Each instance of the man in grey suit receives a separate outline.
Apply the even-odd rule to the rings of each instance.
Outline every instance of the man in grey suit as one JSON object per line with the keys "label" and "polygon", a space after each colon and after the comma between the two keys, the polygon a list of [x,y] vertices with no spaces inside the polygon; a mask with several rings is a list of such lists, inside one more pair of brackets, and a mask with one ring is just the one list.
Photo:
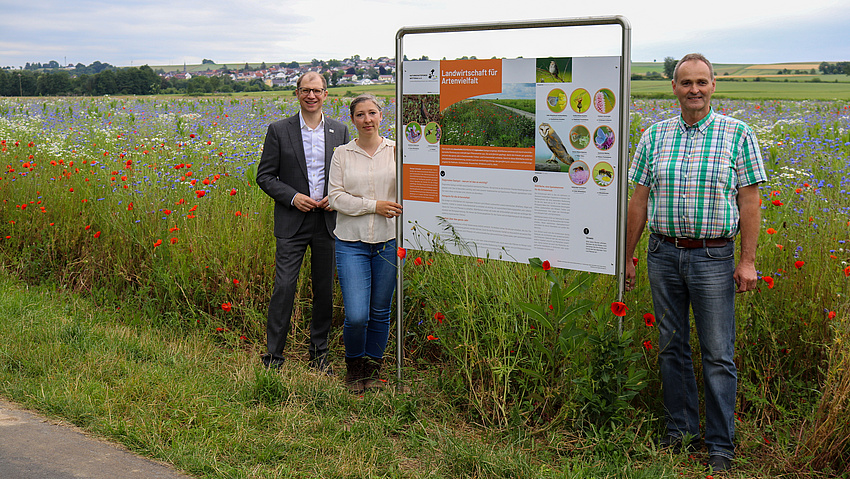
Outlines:
{"label": "man in grey suit", "polygon": [[275,201],[274,216],[274,234],[276,241],[276,262],[274,286],[267,317],[267,352],[262,359],[264,366],[278,368],[284,363],[284,353],[301,265],[308,246],[311,250],[313,306],[310,328],[310,363],[313,368],[330,373],[327,357],[328,351],[328,338],[333,314],[334,236],[336,214],[328,205],[328,172],[335,147],[349,142],[348,126],[340,122],[323,116],[322,107],[327,94],[327,83],[323,76],[315,72],[308,72],[298,79],[296,92],[300,105],[300,114],[270,124],[257,172],[257,184]]}

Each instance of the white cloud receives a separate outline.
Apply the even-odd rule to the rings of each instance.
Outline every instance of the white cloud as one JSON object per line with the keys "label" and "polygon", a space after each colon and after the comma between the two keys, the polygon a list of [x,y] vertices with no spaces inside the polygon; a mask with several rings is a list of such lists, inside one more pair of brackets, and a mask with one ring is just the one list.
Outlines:
{"label": "white cloud", "polygon": [[[657,0],[645,2],[613,0],[606,3],[541,0],[526,4],[503,0],[493,0],[485,3],[469,0],[394,1],[390,0],[342,0],[273,2],[253,0],[130,0],[121,2],[96,0],[35,0],[27,2],[0,0],[0,65],[19,66],[27,62],[65,61],[88,64],[96,60],[118,65],[197,63],[204,58],[231,63],[344,58],[357,54],[365,57],[394,56],[396,32],[403,26],[457,24],[622,14],[632,25],[632,58],[641,62],[700,50],[718,63],[838,60],[847,60],[849,36],[842,34],[850,17],[850,7],[837,0],[811,0],[778,7],[775,1],[718,0],[706,5]],[[608,53],[619,48],[618,30],[601,34],[589,29],[578,35],[573,28],[569,33],[537,31],[518,34],[452,34],[447,41],[421,36],[405,37],[405,52],[437,58],[468,55],[509,57],[542,55],[573,56]],[[833,32],[828,42],[823,35]]]}

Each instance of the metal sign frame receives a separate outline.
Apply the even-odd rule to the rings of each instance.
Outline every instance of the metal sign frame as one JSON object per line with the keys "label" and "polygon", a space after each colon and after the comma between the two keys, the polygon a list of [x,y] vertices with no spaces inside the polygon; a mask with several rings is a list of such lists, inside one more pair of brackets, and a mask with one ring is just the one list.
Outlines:
{"label": "metal sign frame", "polygon": [[[624,16],[611,16],[585,17],[525,21],[403,27],[396,34],[396,137],[403,131],[402,104],[404,82],[402,76],[404,59],[403,40],[406,35],[547,28],[560,27],[619,25],[622,31],[620,65],[621,77],[619,97],[620,130],[619,163],[620,172],[618,179],[616,254],[615,275],[618,285],[618,300],[622,302],[625,284],[625,250],[626,216],[628,197],[628,175],[623,173],[628,171],[630,83],[631,75],[631,27],[629,22]],[[397,378],[401,388],[403,353],[403,269],[404,259],[397,257],[396,315],[397,329],[396,333],[397,345]],[[403,203],[403,151],[399,147],[396,152],[397,178],[397,195],[399,202]],[[399,248],[403,246],[403,214],[396,218],[396,242]]]}

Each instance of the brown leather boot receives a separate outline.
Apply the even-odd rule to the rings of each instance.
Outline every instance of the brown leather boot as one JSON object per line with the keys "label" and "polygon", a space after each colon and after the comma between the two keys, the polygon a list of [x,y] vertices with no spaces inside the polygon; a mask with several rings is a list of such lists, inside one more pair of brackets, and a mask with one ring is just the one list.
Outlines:
{"label": "brown leather boot", "polygon": [[344,378],[344,382],[346,386],[351,393],[359,394],[365,391],[363,381],[364,377],[365,357],[351,358],[345,357],[346,367],[346,373]]}
{"label": "brown leather boot", "polygon": [[364,374],[363,385],[365,390],[380,389],[384,387],[385,383],[380,378],[381,369],[382,369],[383,358],[374,358],[366,356],[364,367]]}

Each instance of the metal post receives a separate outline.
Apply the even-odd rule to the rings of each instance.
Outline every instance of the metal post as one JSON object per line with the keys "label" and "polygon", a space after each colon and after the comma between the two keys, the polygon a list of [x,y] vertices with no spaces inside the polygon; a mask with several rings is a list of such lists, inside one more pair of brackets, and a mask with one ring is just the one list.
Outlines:
{"label": "metal post", "polygon": [[[417,27],[401,27],[396,35],[396,140],[399,145],[403,129],[401,104],[403,97],[403,37],[408,34],[443,33],[562,27],[578,26],[621,25],[622,31],[621,73],[620,98],[620,141],[617,244],[618,258],[615,267],[615,273],[618,283],[618,300],[622,302],[625,285],[625,262],[624,254],[626,229],[627,191],[628,183],[627,179],[629,138],[630,70],[631,27],[629,22],[624,16],[606,16],[469,24],[421,26]],[[397,257],[398,272],[397,277],[397,377],[401,389],[403,349],[403,259]],[[402,148],[397,146],[396,151],[397,179],[397,193],[399,202],[403,204],[403,181]],[[398,247],[403,247],[404,213],[396,219],[396,239]],[[618,333],[622,334],[622,318],[619,319]]]}

